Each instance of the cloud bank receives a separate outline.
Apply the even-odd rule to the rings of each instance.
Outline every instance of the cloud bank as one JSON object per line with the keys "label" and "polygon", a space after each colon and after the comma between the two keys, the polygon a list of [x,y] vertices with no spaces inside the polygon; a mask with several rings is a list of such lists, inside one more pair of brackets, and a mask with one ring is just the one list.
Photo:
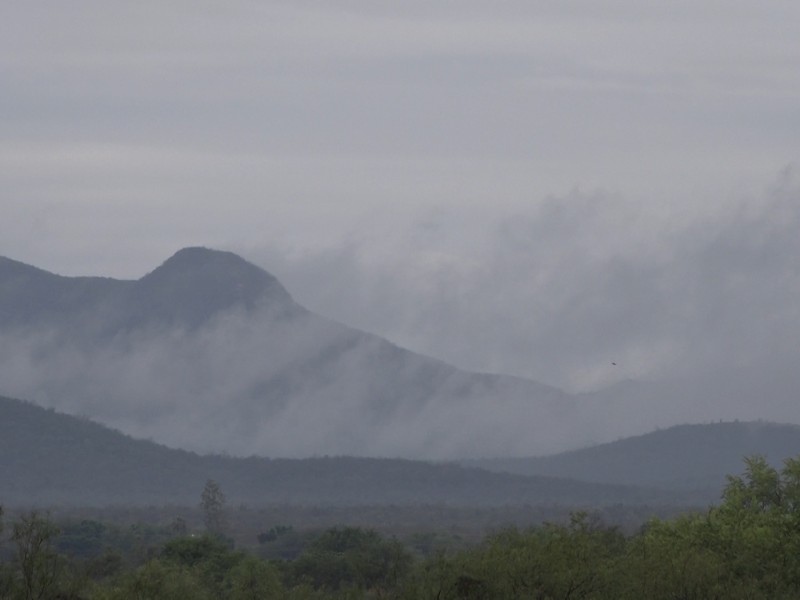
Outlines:
{"label": "cloud bank", "polygon": [[795,362],[800,321],[796,300],[800,291],[799,264],[800,187],[795,171],[788,168],[758,196],[734,199],[715,207],[701,206],[694,213],[654,215],[639,204],[609,193],[576,192],[549,199],[527,212],[467,222],[443,211],[415,223],[401,235],[362,241],[292,256],[253,248],[251,255],[272,266],[300,301],[316,311],[388,337],[403,345],[471,369],[520,375],[574,390],[588,390],[621,380],[687,377],[720,369],[755,368]]}

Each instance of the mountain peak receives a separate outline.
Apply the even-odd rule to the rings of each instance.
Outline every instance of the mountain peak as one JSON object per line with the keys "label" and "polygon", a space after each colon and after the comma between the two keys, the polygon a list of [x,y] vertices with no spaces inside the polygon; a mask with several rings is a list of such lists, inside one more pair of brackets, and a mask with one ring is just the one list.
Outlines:
{"label": "mountain peak", "polygon": [[157,268],[137,281],[92,277],[67,277],[56,275],[8,258],[0,257],[0,328],[28,328],[47,324],[68,332],[72,339],[81,339],[91,332],[112,336],[121,331],[156,325],[173,325],[193,329],[202,325],[215,315],[230,309],[243,309],[247,311],[264,307],[277,316],[297,314],[301,309],[275,277],[233,253],[201,247],[189,247],[178,251]]}
{"label": "mountain peak", "polygon": [[161,267],[188,268],[194,268],[212,263],[219,265],[227,264],[232,266],[238,264],[250,264],[242,258],[231,252],[213,249],[202,246],[192,246],[183,248],[179,250],[162,264]]}
{"label": "mountain peak", "polygon": [[181,322],[186,325],[197,326],[218,311],[237,306],[250,309],[260,304],[266,304],[281,311],[290,310],[296,307],[290,295],[274,276],[231,252],[216,250],[203,247],[188,247],[180,250],[153,271],[146,275],[137,282],[138,296],[137,300],[147,312],[161,314],[167,320]]}

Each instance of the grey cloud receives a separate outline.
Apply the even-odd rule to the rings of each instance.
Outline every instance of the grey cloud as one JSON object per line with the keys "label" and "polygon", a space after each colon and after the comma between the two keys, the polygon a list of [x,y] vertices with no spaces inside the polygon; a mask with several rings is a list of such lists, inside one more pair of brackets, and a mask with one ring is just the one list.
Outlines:
{"label": "grey cloud", "polygon": [[357,239],[333,249],[290,256],[279,249],[250,249],[246,254],[275,273],[301,303],[325,315],[383,335],[397,343],[473,370],[513,373],[579,391],[622,381],[597,393],[572,396],[524,381],[470,376],[442,365],[441,369],[370,336],[348,333],[336,323],[310,317],[285,324],[265,314],[253,321],[239,313],[225,314],[201,331],[149,330],[92,347],[73,346],[45,331],[32,336],[5,336],[0,345],[0,375],[4,393],[98,418],[129,433],[192,449],[290,456],[339,453],[446,458],[457,456],[534,454],[565,449],[680,422],[729,418],[800,420],[792,394],[798,382],[796,340],[800,329],[795,301],[800,283],[797,266],[800,201],[795,175],[788,169],[762,196],[697,217],[667,220],[656,226],[651,216],[621,196],[576,191],[509,218],[450,220],[447,209],[430,211],[409,222],[407,234]]}
{"label": "grey cloud", "polygon": [[[319,3],[233,3],[219,10],[182,3],[143,3],[134,9],[93,2],[66,7],[54,2],[42,15],[31,8],[9,8],[4,46],[9,57],[3,67],[7,88],[3,98],[6,109],[18,117],[4,124],[12,138],[122,139],[128,142],[264,152],[397,154],[542,156],[562,148],[562,159],[598,137],[612,146],[644,129],[663,138],[664,131],[680,131],[680,137],[692,136],[709,116],[706,107],[735,113],[723,120],[725,128],[742,127],[735,115],[752,114],[753,108],[735,94],[756,89],[777,101],[795,98],[799,84],[789,67],[798,59],[796,48],[777,35],[764,35],[759,27],[746,36],[741,33],[763,22],[764,9],[732,17],[727,14],[682,7],[657,13],[658,19],[639,18],[631,3],[594,12],[589,6],[554,9],[541,3],[511,3],[504,11],[475,4],[470,8],[409,6],[400,11],[390,7]],[[727,98],[724,104],[707,96],[711,89]],[[769,31],[785,26],[777,20],[762,25]],[[42,35],[34,38],[23,34],[35,25]]]}
{"label": "grey cloud", "polygon": [[[172,0],[121,5],[89,0],[80,2],[4,3],[0,12],[0,186],[3,190],[0,253],[62,273],[137,277],[179,247],[196,244],[237,249],[278,274],[305,304],[325,314],[467,368],[520,374],[574,389],[588,389],[628,378],[711,378],[731,367],[760,370],[756,380],[784,395],[791,379],[788,364],[796,358],[797,230],[797,182],[790,176],[740,208],[726,198],[730,191],[759,185],[781,164],[798,160],[799,48],[794,30],[800,5],[782,2],[673,3],[651,6],[629,0],[568,3],[516,1],[490,6],[483,2],[230,2],[223,5]],[[137,347],[132,367],[110,357],[58,357],[53,381],[86,368],[108,386],[113,375],[132,385],[155,372],[167,388],[177,390],[191,360],[184,339]],[[23,392],[37,368],[8,355]],[[158,371],[170,355],[176,355],[176,372]],[[188,436],[197,423],[174,418]],[[210,403],[214,385],[201,377]],[[44,342],[26,341],[34,355]]]}
{"label": "grey cloud", "polygon": [[247,315],[230,311],[197,331],[158,328],[119,334],[109,343],[73,344],[60,333],[5,334],[0,341],[0,377],[4,392],[75,414],[84,414],[133,435],[192,450],[226,452],[240,455],[297,456],[340,454],[434,458],[535,453],[564,448],[586,436],[585,426],[573,417],[569,398],[555,390],[527,382],[476,377],[395,348],[378,338],[350,331],[332,322],[305,314],[288,320],[265,313]]}
{"label": "grey cloud", "polygon": [[[262,263],[275,265],[284,280],[302,301],[324,314],[384,335],[410,347],[472,369],[509,372],[571,388],[585,389],[621,378],[661,378],[695,373],[728,365],[761,366],[797,355],[793,342],[800,326],[794,300],[798,294],[797,259],[800,253],[796,233],[800,217],[800,200],[795,176],[788,170],[762,197],[723,206],[701,219],[656,221],[630,201],[610,195],[577,193],[547,200],[539,209],[459,233],[464,246],[455,250],[437,242],[437,234],[411,233],[383,250],[357,244],[292,259],[264,253]],[[614,370],[611,361],[624,366]]]}
{"label": "grey cloud", "polygon": [[[2,78],[0,168],[4,209],[14,216],[0,222],[0,252],[63,271],[135,276],[175,248],[189,244],[258,246],[268,239],[288,250],[327,245],[371,227],[386,229],[420,207],[437,205],[473,216],[477,206],[492,204],[498,214],[514,213],[526,202],[575,187],[608,189],[647,202],[689,203],[691,197],[765,179],[779,165],[797,158],[798,49],[792,29],[799,8],[781,2],[706,4],[679,2],[651,8],[630,1],[555,5],[543,2],[478,3],[232,2],[223,6],[173,1],[122,6],[100,2],[4,4],[0,9],[0,72]],[[56,214],[49,226],[41,214]]]}

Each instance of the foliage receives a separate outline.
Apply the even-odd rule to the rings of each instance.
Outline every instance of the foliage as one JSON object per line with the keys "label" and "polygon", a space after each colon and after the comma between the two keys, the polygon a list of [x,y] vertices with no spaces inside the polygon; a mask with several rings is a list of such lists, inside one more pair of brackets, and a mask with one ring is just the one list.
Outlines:
{"label": "foliage", "polygon": [[28,600],[37,600],[53,596],[62,569],[63,561],[54,549],[53,540],[60,531],[47,517],[33,511],[20,517],[13,525],[12,541],[16,544],[15,562],[18,569],[17,585],[21,598]]}
{"label": "foliage", "polygon": [[319,533],[299,531],[290,526],[276,526],[265,532],[260,533],[257,537],[259,543],[258,554],[261,558],[274,559],[294,560],[304,552],[315,540]]}
{"label": "foliage", "polygon": [[98,556],[103,552],[108,527],[100,522],[92,520],[83,520],[76,523],[66,523],[61,525],[60,534],[55,541],[55,545],[58,552],[77,558],[86,558]]}
{"label": "foliage", "polygon": [[230,600],[259,600],[283,597],[284,591],[280,578],[280,573],[275,566],[251,555],[244,558],[230,570],[226,578],[226,586]]}
{"label": "foliage", "polygon": [[219,485],[216,481],[209,479],[206,483],[201,495],[201,499],[200,506],[204,514],[204,522],[207,530],[213,534],[222,535],[227,531],[227,520],[225,514],[225,508],[226,498]]}
{"label": "foliage", "polygon": [[244,554],[234,551],[226,541],[218,536],[208,535],[201,536],[188,536],[173,539],[166,543],[161,553],[161,557],[165,563],[198,572],[208,588],[220,594],[227,573],[242,560]]}
{"label": "foliage", "polygon": [[800,597],[800,466],[798,459],[788,459],[781,472],[769,465],[762,456],[753,456],[745,460],[746,468],[743,476],[730,476],[720,505],[712,508],[704,515],[686,515],[670,522],[652,521],[641,534],[631,540],[627,564],[632,567],[628,581],[643,598],[711,598],[786,599]]}
{"label": "foliage", "polygon": [[[578,511],[569,521],[521,529],[510,527],[486,536],[479,544],[452,546],[450,538],[430,533],[411,536],[409,548],[372,530],[355,527],[336,527],[313,535],[304,531],[299,555],[273,561],[234,548],[231,542],[217,535],[185,535],[165,540],[143,525],[124,531],[96,520],[76,520],[57,527],[48,516],[34,512],[16,516],[11,525],[15,556],[0,565],[0,596],[1,600],[76,598],[98,600],[184,598],[238,600],[261,598],[314,599],[478,599],[665,600],[793,600],[800,597],[800,457],[787,460],[781,470],[769,465],[762,456],[746,458],[744,474],[730,477],[720,504],[700,513],[688,513],[672,519],[651,519],[640,531],[626,537],[617,528],[607,526],[596,516]],[[268,529],[257,551],[302,535],[289,525]],[[129,543],[131,531],[158,547],[154,552]]]}
{"label": "foliage", "polygon": [[550,524],[524,531],[509,529],[489,537],[481,546],[461,552],[449,559],[441,555],[422,564],[403,589],[403,597],[476,598],[585,598],[604,597],[610,588],[615,561],[624,551],[625,541],[621,534],[614,529],[605,528],[592,521],[586,513],[577,513],[567,525]]}
{"label": "foliage", "polygon": [[[505,505],[511,497],[516,505],[559,505],[573,507],[580,505],[676,501],[672,494],[549,478],[535,478],[464,468],[452,463],[431,463],[409,460],[342,457],[322,457],[298,459],[238,458],[218,456],[203,456],[134,439],[90,421],[0,396],[0,484],[4,501],[20,505],[35,503],[103,506],[114,504],[152,505],[197,503],[197,492],[210,481],[226,492],[210,505],[219,508],[217,501],[227,496],[257,506],[280,504],[307,504],[311,497],[320,505],[336,506],[445,504],[493,507]],[[213,531],[224,531],[225,521],[215,521],[225,513],[215,510],[209,523]]]}
{"label": "foliage", "polygon": [[185,600],[190,598],[194,600],[210,600],[215,597],[205,585],[195,570],[156,559],[152,559],[131,573],[126,574],[111,586],[98,589],[93,597],[99,600]]}
{"label": "foliage", "polygon": [[[0,600],[4,600],[10,597],[14,584],[13,572],[7,564],[0,563]],[[2,505],[0,505],[0,534],[3,534],[4,526],[3,516],[4,510]]]}
{"label": "foliage", "polygon": [[411,558],[407,551],[395,540],[385,540],[374,531],[351,527],[330,529],[322,534],[292,565],[292,572],[295,578],[307,581],[317,588],[336,590],[351,586],[367,589],[378,587],[393,587],[409,568],[411,563]]}

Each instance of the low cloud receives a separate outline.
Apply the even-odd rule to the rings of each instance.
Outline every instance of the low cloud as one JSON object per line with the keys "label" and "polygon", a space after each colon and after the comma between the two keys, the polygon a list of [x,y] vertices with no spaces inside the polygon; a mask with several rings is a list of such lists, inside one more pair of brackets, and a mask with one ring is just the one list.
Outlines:
{"label": "low cloud", "polygon": [[[251,248],[244,255],[275,273],[300,303],[332,320],[301,312],[290,318],[264,310],[251,314],[233,309],[196,330],[148,327],[91,342],[92,331],[103,332],[102,314],[80,313],[87,321],[45,331],[4,334],[0,342],[0,379],[3,393],[99,420],[134,435],[193,450],[276,456],[344,454],[430,458],[540,454],[573,448],[684,422],[755,418],[800,422],[794,391],[800,383],[797,371],[800,315],[795,303],[800,289],[800,188],[791,169],[786,171],[760,196],[699,214],[654,216],[614,194],[572,192],[511,216],[450,219],[447,209],[433,210],[409,222],[403,234],[356,237],[349,244],[293,255],[273,249]],[[469,370],[522,376],[574,392],[600,389],[595,393],[571,394],[526,380],[472,374],[403,350],[371,334]],[[78,329],[88,337],[80,342],[63,333]],[[336,320],[363,330],[351,331]]]}
{"label": "low cloud", "polygon": [[198,330],[152,329],[117,334],[112,340],[75,344],[58,332],[5,334],[0,340],[0,379],[3,393],[74,414],[85,415],[134,436],[200,452],[221,452],[239,455],[300,456],[339,454],[428,458],[538,453],[565,447],[564,429],[577,431],[576,424],[560,418],[565,406],[558,402],[562,393],[534,384],[477,377],[405,351],[384,341],[308,314],[277,318],[267,312],[252,314],[234,311],[222,314]]}
{"label": "low cloud", "polygon": [[470,369],[515,374],[574,390],[587,390],[625,379],[657,379],[692,376],[715,369],[760,367],[777,362],[789,364],[798,357],[795,341],[800,330],[800,315],[796,301],[800,287],[800,188],[794,170],[786,169],[762,194],[681,213],[652,214],[637,203],[611,194],[576,192],[548,199],[530,210],[510,216],[480,216],[480,221],[451,220],[446,211],[431,214],[408,227],[404,234],[290,256],[273,249],[249,249],[244,252],[260,264],[272,266],[300,302],[327,316],[379,334],[408,347]]}

